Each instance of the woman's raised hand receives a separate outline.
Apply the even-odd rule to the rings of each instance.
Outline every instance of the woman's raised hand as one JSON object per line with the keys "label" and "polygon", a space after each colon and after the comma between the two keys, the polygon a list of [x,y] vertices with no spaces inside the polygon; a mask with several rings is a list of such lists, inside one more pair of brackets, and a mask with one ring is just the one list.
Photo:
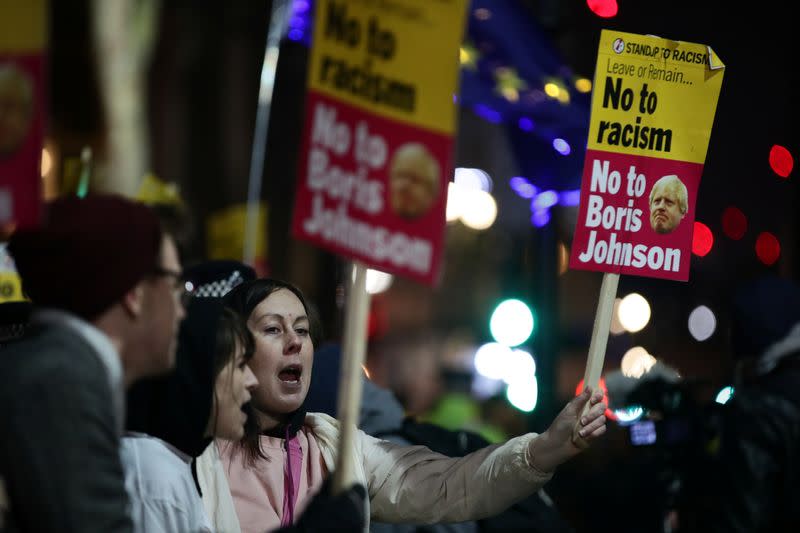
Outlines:
{"label": "woman's raised hand", "polygon": [[564,407],[551,424],[544,432],[531,441],[528,450],[528,463],[534,468],[545,473],[551,473],[561,464],[577,454],[594,440],[604,434],[606,430],[606,419],[603,413],[607,407],[603,400],[602,392],[593,392],[588,386],[583,392],[574,398]]}

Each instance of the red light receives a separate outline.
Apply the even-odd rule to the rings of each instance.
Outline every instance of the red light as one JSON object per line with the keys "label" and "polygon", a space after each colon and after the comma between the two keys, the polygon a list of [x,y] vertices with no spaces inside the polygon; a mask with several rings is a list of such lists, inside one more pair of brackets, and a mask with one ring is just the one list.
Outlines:
{"label": "red light", "polygon": [[757,238],[755,247],[757,256],[761,262],[768,266],[774,264],[780,256],[780,244],[777,238],[772,233],[766,232],[762,232]]}
{"label": "red light", "polygon": [[694,223],[694,230],[692,244],[692,252],[696,255],[702,257],[709,253],[713,245],[714,238],[710,229],[703,223],[696,221]]}
{"label": "red light", "polygon": [[[608,394],[608,390],[605,381],[604,377],[601,377],[598,383],[600,388],[603,392],[603,400],[606,405],[610,405]],[[617,417],[616,416],[611,409],[607,407],[604,414],[607,418],[616,421]],[[575,395],[579,395],[583,391],[584,385],[584,381],[582,378],[576,388]]]}
{"label": "red light", "polygon": [[610,18],[615,16],[618,11],[618,6],[616,0],[587,0],[587,4],[593,13],[602,18]]}
{"label": "red light", "polygon": [[777,175],[783,178],[787,178],[793,170],[793,158],[790,152],[785,147],[778,145],[773,145],[769,154],[769,162],[772,169]]}
{"label": "red light", "polygon": [[376,295],[371,298],[368,316],[367,331],[367,337],[370,341],[379,339],[385,336],[388,330],[388,316],[382,295]]}
{"label": "red light", "polygon": [[731,206],[724,210],[722,217],[722,224],[725,235],[734,240],[738,240],[742,238],[746,232],[747,228],[747,218],[741,210],[735,207]]}

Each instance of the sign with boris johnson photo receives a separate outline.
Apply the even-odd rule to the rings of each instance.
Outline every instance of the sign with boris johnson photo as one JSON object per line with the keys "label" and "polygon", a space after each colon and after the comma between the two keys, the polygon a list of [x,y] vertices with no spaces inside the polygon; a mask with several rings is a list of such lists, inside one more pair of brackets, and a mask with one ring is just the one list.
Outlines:
{"label": "sign with boris johnson photo", "polygon": [[373,268],[434,285],[439,279],[445,226],[446,190],[452,171],[452,142],[456,124],[455,94],[458,86],[458,53],[462,35],[467,0],[399,0],[391,3],[368,0],[319,0],[316,5],[303,136],[292,225],[294,236]]}
{"label": "sign with boris johnson photo", "polygon": [[595,75],[588,143],[582,178],[580,203],[570,259],[570,268],[621,274],[628,274],[684,281],[688,280],[697,195],[725,67],[710,47],[649,36],[602,30]]}

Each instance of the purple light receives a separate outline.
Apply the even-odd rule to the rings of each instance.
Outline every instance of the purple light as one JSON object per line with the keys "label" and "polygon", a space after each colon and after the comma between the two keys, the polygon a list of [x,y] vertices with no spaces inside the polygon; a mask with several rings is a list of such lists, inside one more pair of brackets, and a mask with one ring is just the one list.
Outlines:
{"label": "purple light", "polygon": [[534,211],[531,217],[531,221],[534,226],[538,227],[542,227],[546,225],[550,220],[550,214],[549,210],[544,209]]}
{"label": "purple light", "polygon": [[293,41],[306,41],[311,34],[306,32],[311,30],[311,20],[310,5],[308,0],[294,0],[291,4],[291,15],[288,24],[287,38]]}
{"label": "purple light", "polygon": [[532,199],[537,193],[536,187],[531,184],[526,184],[517,189],[518,195],[526,199]]}
{"label": "purple light", "polygon": [[527,179],[521,176],[517,176],[510,178],[509,183],[512,189],[516,191],[519,187],[530,183]]}
{"label": "purple light", "polygon": [[530,118],[526,117],[521,117],[518,121],[519,128],[523,130],[528,132],[533,131],[534,127],[534,123]]}
{"label": "purple light", "polygon": [[456,104],[459,102],[459,98],[457,94],[454,93],[453,96],[453,103]]}
{"label": "purple light", "polygon": [[576,206],[579,204],[580,196],[580,189],[568,191],[562,191],[559,195],[559,203],[564,206]]}
{"label": "purple light", "polygon": [[554,190],[549,190],[543,192],[539,194],[533,199],[532,204],[532,210],[536,211],[541,210],[547,210],[558,202],[558,195]]}
{"label": "purple light", "polygon": [[502,119],[501,114],[497,111],[486,106],[482,104],[478,104],[473,108],[476,114],[482,118],[490,122],[495,123],[499,123]]}
{"label": "purple light", "polygon": [[553,145],[554,149],[564,156],[569,155],[571,149],[569,145],[565,140],[560,138],[553,139]]}
{"label": "purple light", "polygon": [[533,185],[524,177],[517,176],[512,178],[508,181],[511,187],[521,198],[531,199],[537,194],[537,188]]}

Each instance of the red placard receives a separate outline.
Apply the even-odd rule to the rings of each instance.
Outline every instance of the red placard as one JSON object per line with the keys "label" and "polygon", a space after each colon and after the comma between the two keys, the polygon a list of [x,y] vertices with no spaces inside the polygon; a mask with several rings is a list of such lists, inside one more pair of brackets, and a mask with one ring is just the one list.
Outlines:
{"label": "red placard", "polygon": [[686,281],[689,277],[696,200],[725,66],[711,48],[704,45],[607,30],[601,32],[592,98],[592,113],[582,179],[579,213],[570,256],[570,268]]}
{"label": "red placard", "polygon": [[[588,150],[582,179],[581,198],[570,263],[570,268],[645,276],[684,281],[689,278],[690,254],[697,192],[703,168],[702,164],[592,150]],[[681,183],[685,188],[686,205],[684,210],[678,203],[672,204],[671,198],[660,198],[660,190],[681,189]],[[684,194],[672,195],[683,201]]]}
{"label": "red placard", "polygon": [[345,2],[341,0],[320,0],[316,5],[315,33],[310,62],[304,128],[292,225],[293,235],[370,267],[432,285],[437,284],[441,272],[447,187],[452,173],[452,139],[455,128],[456,105],[453,100],[458,80],[458,47],[461,41],[466,2],[459,0],[444,3],[401,0],[395,4]]}
{"label": "red placard", "polygon": [[292,230],[295,234],[342,255],[356,259],[379,270],[406,276],[431,285],[437,281],[441,259],[439,251],[443,243],[447,181],[444,173],[451,168],[451,137],[373,115],[348,104],[312,92],[308,95],[305,130],[310,133],[304,137]]}
{"label": "red placard", "polygon": [[13,55],[0,53],[0,225],[23,227],[38,224],[42,205],[40,161],[43,146],[46,103],[44,87],[44,56],[38,53]]}

